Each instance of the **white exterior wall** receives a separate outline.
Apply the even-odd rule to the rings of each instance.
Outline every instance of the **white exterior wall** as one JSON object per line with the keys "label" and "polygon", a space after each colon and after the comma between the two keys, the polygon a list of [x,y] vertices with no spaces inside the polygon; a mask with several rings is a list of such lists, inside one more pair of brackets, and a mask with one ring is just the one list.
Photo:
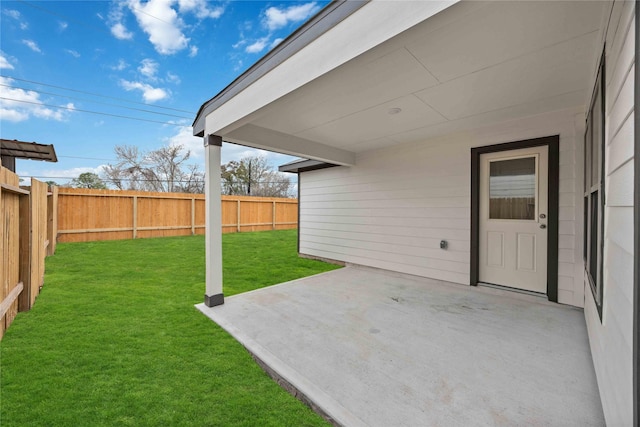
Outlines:
{"label": "white exterior wall", "polygon": [[[559,302],[582,307],[584,302],[581,224],[576,224],[576,218],[581,218],[582,211],[581,172],[576,166],[581,163],[581,154],[575,150],[577,141],[581,142],[584,131],[584,112],[572,110],[546,114],[460,134],[358,154],[354,167],[339,167],[302,173],[300,177],[301,200],[300,209],[300,253],[309,255],[386,269],[463,284],[470,284],[470,243],[471,147],[482,146],[560,134],[559,283]],[[439,249],[442,238],[450,243],[447,250]]]}
{"label": "white exterior wall", "polygon": [[603,311],[602,322],[599,317],[588,282],[584,279],[586,296],[585,311],[593,358],[607,425],[616,426],[632,425],[633,415],[632,366],[633,302],[633,247],[634,111],[634,46],[635,26],[633,2],[615,2],[613,8],[606,38],[606,90],[605,161],[605,206]]}

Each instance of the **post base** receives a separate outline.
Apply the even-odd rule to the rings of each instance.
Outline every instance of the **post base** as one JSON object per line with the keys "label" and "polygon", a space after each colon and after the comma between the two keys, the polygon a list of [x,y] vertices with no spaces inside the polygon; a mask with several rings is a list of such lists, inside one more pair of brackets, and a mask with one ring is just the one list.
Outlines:
{"label": "post base", "polygon": [[218,294],[217,294],[210,296],[205,294],[204,299],[204,304],[208,307],[212,307],[224,304],[224,297],[222,293]]}

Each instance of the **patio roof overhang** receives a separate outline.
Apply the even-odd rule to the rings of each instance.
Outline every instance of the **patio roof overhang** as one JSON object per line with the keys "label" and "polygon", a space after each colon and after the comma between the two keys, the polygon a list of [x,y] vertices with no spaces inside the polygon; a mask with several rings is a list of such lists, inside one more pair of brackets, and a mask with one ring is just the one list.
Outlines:
{"label": "patio roof overhang", "polygon": [[31,142],[27,142],[15,140],[0,139],[0,157],[2,160],[2,165],[15,172],[15,158],[53,162],[57,162],[57,158],[54,147],[53,145],[48,145]]}
{"label": "patio roof overhang", "polygon": [[194,124],[194,135],[215,134],[230,142],[339,165],[354,165],[357,153],[391,145],[428,139],[436,136],[562,109],[583,109],[589,98],[599,55],[597,47],[602,35],[604,2],[381,2],[373,1],[340,11],[341,2],[331,3],[332,8],[304,25],[298,32],[309,31],[334,14],[340,17],[296,50],[284,52],[288,45],[279,47],[268,55],[280,57],[266,68],[251,68],[230,86],[202,107]]}

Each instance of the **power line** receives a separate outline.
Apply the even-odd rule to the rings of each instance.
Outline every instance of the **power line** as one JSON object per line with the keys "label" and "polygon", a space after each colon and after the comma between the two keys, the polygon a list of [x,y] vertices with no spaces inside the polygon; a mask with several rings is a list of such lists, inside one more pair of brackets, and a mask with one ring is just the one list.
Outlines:
{"label": "power line", "polygon": [[74,108],[70,107],[60,106],[42,103],[27,101],[4,97],[0,97],[1,100],[5,100],[10,101],[47,107],[52,108],[62,109],[75,112],[81,112],[112,117],[120,118],[139,121],[169,125],[179,127],[183,127],[184,125],[168,122],[164,122],[153,120],[120,115],[108,113]]}
{"label": "power line", "polygon": [[133,101],[122,98],[115,97],[99,94],[92,92],[84,91],[65,87],[61,86],[44,83],[10,76],[0,76],[14,80],[48,87],[52,87],[58,89],[90,95],[105,98],[112,99],[128,103],[147,106],[159,109],[169,110],[191,114],[195,115],[195,113],[191,111],[184,110],[172,108],[168,107],[158,106],[151,104],[141,102]]}
{"label": "power line", "polygon": [[[102,178],[100,177],[101,180],[108,183],[116,181],[124,181],[128,182],[132,181],[139,182],[157,182],[192,183],[201,183],[206,181],[204,180],[181,180],[159,179],[147,179],[125,178],[118,179]],[[58,176],[47,176],[25,175],[21,175],[21,177],[26,178],[53,179],[70,180],[77,179],[80,177]],[[252,181],[253,184],[281,184],[285,181]],[[246,182],[237,182],[237,184],[246,184]]]}
{"label": "power line", "polygon": [[68,99],[73,99],[102,105],[113,106],[124,109],[136,111],[145,112],[152,114],[160,115],[179,118],[186,119],[191,119],[190,117],[180,116],[173,114],[158,112],[153,111],[149,110],[109,103],[91,100],[89,99],[60,94],[33,89],[17,86],[13,86],[0,83],[0,86],[11,88],[20,89],[35,92],[42,94],[55,96],[62,97]]}
{"label": "power line", "polygon": [[[129,181],[142,182],[160,182],[167,183],[171,182],[176,183],[197,183],[206,182],[203,180],[181,180],[159,179],[145,179],[125,178],[119,179],[99,178],[103,181],[109,183],[115,181],[124,181],[131,182]],[[42,176],[28,175],[24,175],[23,178],[53,179],[68,180],[78,179],[80,177],[56,176]]]}

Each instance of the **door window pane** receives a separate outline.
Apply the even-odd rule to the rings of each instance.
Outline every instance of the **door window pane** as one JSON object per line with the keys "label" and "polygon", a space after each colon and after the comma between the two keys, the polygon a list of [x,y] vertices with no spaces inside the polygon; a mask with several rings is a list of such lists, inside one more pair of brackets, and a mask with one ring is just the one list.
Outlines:
{"label": "door window pane", "polygon": [[535,220],[536,176],[536,157],[529,157],[517,159],[503,160],[490,162],[489,193],[490,200],[489,207],[489,219],[496,219]]}

